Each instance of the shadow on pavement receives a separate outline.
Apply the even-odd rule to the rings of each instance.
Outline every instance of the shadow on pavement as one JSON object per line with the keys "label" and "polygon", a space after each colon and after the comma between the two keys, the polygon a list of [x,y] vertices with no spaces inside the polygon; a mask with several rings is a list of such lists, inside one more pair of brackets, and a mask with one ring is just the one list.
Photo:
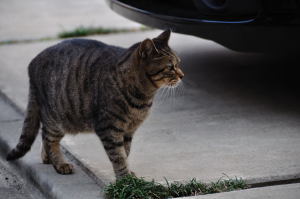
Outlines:
{"label": "shadow on pavement", "polygon": [[226,100],[236,100],[247,105],[263,105],[275,111],[281,111],[296,114],[300,114],[300,89],[299,76],[300,72],[299,65],[299,60],[297,55],[274,55],[248,54],[238,53],[221,49],[214,49],[205,53],[189,52],[184,52],[180,55],[183,61],[183,68],[186,74],[185,82],[189,86],[194,86],[218,98]]}

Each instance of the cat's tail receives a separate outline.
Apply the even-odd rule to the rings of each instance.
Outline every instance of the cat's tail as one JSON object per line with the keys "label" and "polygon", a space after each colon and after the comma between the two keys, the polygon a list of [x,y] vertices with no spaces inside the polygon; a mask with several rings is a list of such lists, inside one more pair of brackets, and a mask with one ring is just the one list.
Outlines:
{"label": "cat's tail", "polygon": [[26,116],[24,122],[22,130],[22,133],[19,139],[19,142],[14,149],[11,150],[8,154],[6,159],[9,160],[14,160],[19,158],[25,155],[30,149],[38,133],[40,125],[40,110],[36,97],[36,92],[34,88],[33,89],[31,84],[30,86],[29,92],[29,96]]}

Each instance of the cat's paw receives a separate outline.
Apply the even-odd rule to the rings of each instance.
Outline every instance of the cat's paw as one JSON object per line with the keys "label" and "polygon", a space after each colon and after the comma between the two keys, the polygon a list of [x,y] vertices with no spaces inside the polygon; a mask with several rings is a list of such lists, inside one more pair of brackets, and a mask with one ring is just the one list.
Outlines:
{"label": "cat's paw", "polygon": [[44,164],[51,164],[51,162],[48,156],[43,153],[41,155],[43,165]]}
{"label": "cat's paw", "polygon": [[123,177],[130,176],[136,177],[136,174],[134,172],[130,171],[128,173],[124,173],[122,174],[116,175],[116,179],[119,180],[123,178]]}
{"label": "cat's paw", "polygon": [[42,159],[43,164],[51,164],[51,161],[48,159]]}
{"label": "cat's paw", "polygon": [[131,175],[135,177],[137,177],[135,173],[132,171],[131,172],[130,170],[129,175]]}
{"label": "cat's paw", "polygon": [[55,169],[57,172],[57,173],[65,175],[74,173],[74,168],[72,164],[67,163],[63,163],[58,165],[53,165]]}

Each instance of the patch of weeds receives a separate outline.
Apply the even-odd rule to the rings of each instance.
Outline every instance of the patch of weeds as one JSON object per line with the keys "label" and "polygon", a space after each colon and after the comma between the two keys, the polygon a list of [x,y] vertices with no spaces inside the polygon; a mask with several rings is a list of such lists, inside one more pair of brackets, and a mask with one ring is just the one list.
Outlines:
{"label": "patch of weeds", "polygon": [[144,31],[148,30],[150,29],[146,27],[136,28],[112,28],[94,27],[87,27],[81,26],[71,31],[64,31],[58,34],[59,39],[60,38],[79,37],[87,36],[92,35],[106,34],[119,33],[129,32]]}
{"label": "patch of weeds", "polygon": [[216,182],[208,183],[210,184],[200,182],[194,179],[186,183],[174,182],[171,183],[166,180],[166,185],[163,185],[154,181],[147,181],[143,178],[139,178],[129,175],[109,185],[105,188],[105,194],[108,199],[160,199],[199,195],[216,193],[244,189],[248,188],[244,180],[236,178],[234,179],[221,179]]}
{"label": "patch of weeds", "polygon": [[46,37],[34,39],[24,39],[6,40],[0,41],[0,45],[6,45],[24,43],[30,43],[48,41],[65,38],[74,37],[80,37],[92,35],[103,34],[119,33],[130,32],[145,31],[152,30],[150,29],[152,28],[143,26],[139,28],[133,29],[135,28],[128,29],[112,28],[92,27],[85,27],[81,26],[71,31],[65,31],[58,34],[57,36],[53,37]]}
{"label": "patch of weeds", "polygon": [[137,199],[140,198],[163,198],[168,197],[168,194],[166,193],[166,189],[163,185],[159,184],[154,181],[147,181],[142,178],[138,178],[130,175],[127,176],[106,187],[105,191],[107,198],[112,199],[128,199],[133,198]]}
{"label": "patch of weeds", "polygon": [[21,43],[30,43],[37,42],[50,41],[55,39],[57,38],[49,37],[42,37],[44,38],[34,39],[28,39],[12,40],[8,40],[0,41],[0,45],[18,44]]}

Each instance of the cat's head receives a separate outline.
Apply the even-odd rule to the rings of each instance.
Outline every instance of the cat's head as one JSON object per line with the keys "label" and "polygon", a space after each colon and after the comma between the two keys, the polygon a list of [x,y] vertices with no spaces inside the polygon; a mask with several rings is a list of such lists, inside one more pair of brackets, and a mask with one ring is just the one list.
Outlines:
{"label": "cat's head", "polygon": [[147,76],[154,86],[158,88],[165,86],[175,86],[179,84],[184,75],[180,67],[180,59],[170,48],[168,44],[171,32],[170,30],[166,30],[155,38],[151,39],[146,39],[140,43],[138,50],[138,54],[141,64],[144,69]]}

